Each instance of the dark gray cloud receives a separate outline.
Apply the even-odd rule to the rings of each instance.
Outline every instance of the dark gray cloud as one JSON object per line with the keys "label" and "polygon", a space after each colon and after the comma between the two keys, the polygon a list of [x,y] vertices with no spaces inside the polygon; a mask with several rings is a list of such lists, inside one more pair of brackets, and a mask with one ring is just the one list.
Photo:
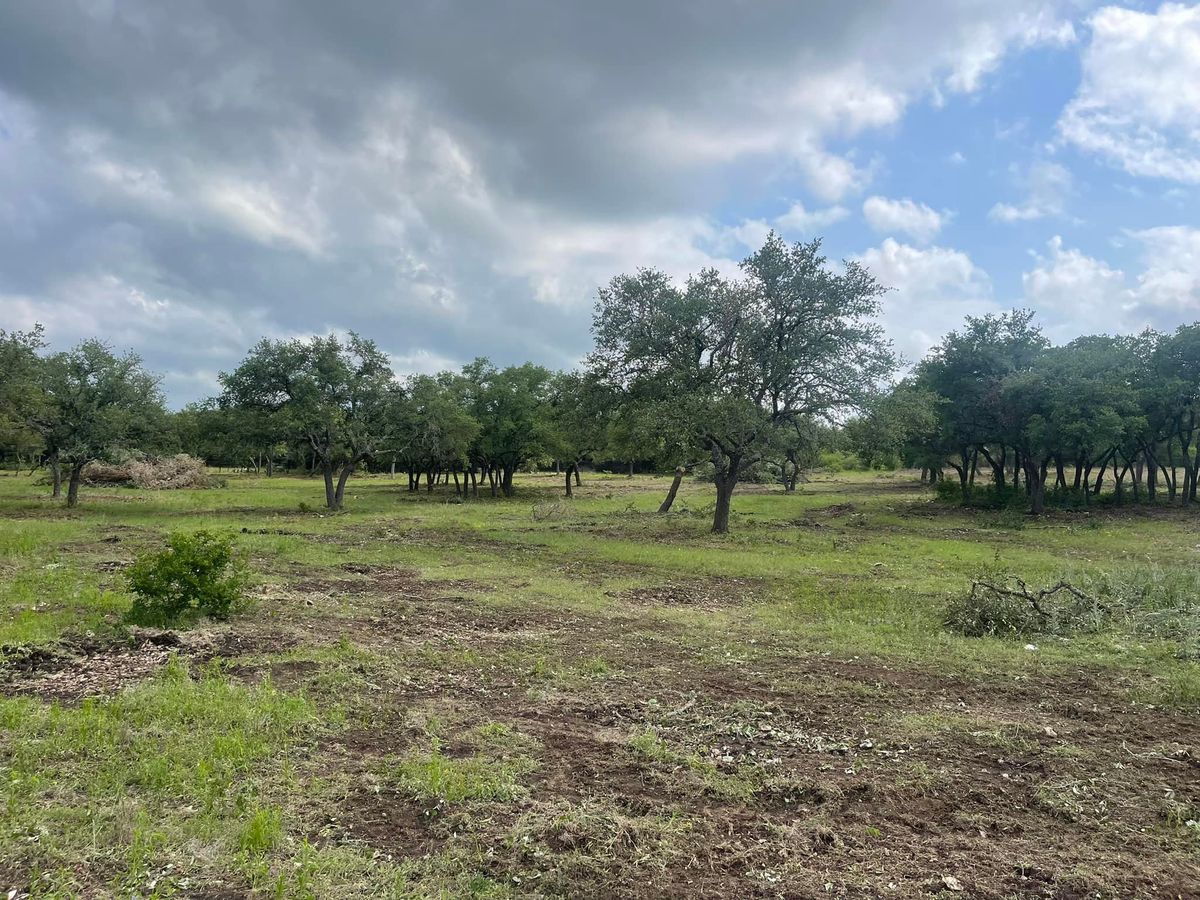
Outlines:
{"label": "dark gray cloud", "polygon": [[481,355],[567,366],[587,350],[590,304],[596,285],[621,270],[648,263],[681,273],[708,264],[725,266],[744,249],[715,210],[779,195],[826,204],[863,188],[870,162],[831,151],[838,141],[897,122],[910,102],[939,92],[972,90],[1007,50],[1055,37],[1062,25],[1046,3],[939,2],[573,3],[346,2],[259,0],[253,4],[13,0],[0,6],[0,297],[4,323],[19,327],[42,320],[60,345],[93,333],[142,352],[177,402],[204,395],[256,338],[352,328],[377,338],[402,367],[428,368]]}

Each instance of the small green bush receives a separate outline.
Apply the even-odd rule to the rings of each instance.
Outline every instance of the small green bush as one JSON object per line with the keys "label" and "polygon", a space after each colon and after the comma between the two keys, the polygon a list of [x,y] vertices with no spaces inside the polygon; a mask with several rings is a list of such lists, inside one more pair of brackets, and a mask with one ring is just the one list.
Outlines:
{"label": "small green bush", "polygon": [[231,538],[202,531],[192,533],[173,533],[165,550],[140,556],[127,572],[128,585],[136,597],[127,618],[139,625],[167,626],[204,616],[223,620],[243,604],[246,575],[244,558],[235,552]]}
{"label": "small green bush", "polygon": [[938,481],[934,489],[936,497],[940,501],[947,503],[958,503],[962,501],[962,493],[960,482],[956,479],[943,479]]}

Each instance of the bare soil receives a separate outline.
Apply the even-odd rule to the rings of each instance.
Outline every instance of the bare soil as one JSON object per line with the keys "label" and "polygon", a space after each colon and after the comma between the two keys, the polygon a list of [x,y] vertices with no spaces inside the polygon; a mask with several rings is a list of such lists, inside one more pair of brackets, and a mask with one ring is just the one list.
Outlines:
{"label": "bare soil", "polygon": [[[362,843],[392,857],[421,858],[431,853],[486,848],[487,872],[529,896],[616,897],[1200,897],[1200,838],[1171,813],[1195,809],[1200,799],[1200,725],[1191,716],[1138,703],[1136,677],[1088,669],[1024,679],[998,673],[970,677],[869,659],[802,655],[760,645],[748,661],[721,662],[687,647],[676,627],[642,614],[646,604],[703,607],[751,597],[756,585],[744,580],[693,580],[616,593],[616,616],[482,605],[438,582],[417,582],[397,571],[361,571],[365,583],[349,592],[359,616],[345,622],[354,639],[384,654],[421,646],[477,650],[487,662],[475,670],[429,671],[377,685],[371,717],[325,747],[317,762],[359,781],[325,811],[321,840]],[[459,809],[421,803],[377,779],[388,763],[424,745],[407,717],[430,702],[451,711],[457,729],[500,721],[527,743],[537,764],[517,802]],[[549,676],[501,654],[536,643],[563,671]],[[642,752],[632,741],[649,731],[667,751],[659,757]],[[606,659],[609,671],[590,675],[578,667],[594,656]],[[446,753],[467,752],[449,740]]]}

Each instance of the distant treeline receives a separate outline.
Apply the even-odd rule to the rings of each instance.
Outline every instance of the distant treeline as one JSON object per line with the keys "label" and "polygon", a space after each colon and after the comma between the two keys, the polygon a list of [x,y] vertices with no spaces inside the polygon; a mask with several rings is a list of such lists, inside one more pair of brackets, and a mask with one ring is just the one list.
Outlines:
{"label": "distant treeline", "polygon": [[1005,503],[1025,499],[1033,512],[1041,513],[1048,500],[1088,506],[1109,485],[1113,501],[1196,503],[1200,460],[1197,444],[1200,408],[1200,323],[1182,326],[1170,335],[1149,330],[1134,336],[1085,335],[1063,346],[1051,346],[1025,310],[967,320],[965,327],[952,332],[902,381],[846,427],[848,441],[866,459],[895,457],[921,469],[925,478],[939,482],[948,472],[965,502]]}
{"label": "distant treeline", "polygon": [[747,478],[776,481],[790,491],[824,453],[853,454],[864,466],[912,465],[939,486],[952,471],[957,495],[967,502],[1009,502],[1022,497],[1039,513],[1048,496],[1090,503],[1109,480],[1118,499],[1195,501],[1200,457],[1193,447],[1200,393],[1200,325],[1187,326],[1172,335],[1094,336],[1052,348],[1025,311],[967,320],[897,384],[890,382],[898,363],[875,318],[883,288],[854,261],[834,270],[820,253],[820,243],[788,244],[773,234],[732,279],[706,270],[679,284],[655,269],[619,276],[600,290],[593,317],[594,349],[578,372],[555,372],[531,363],[501,368],[481,358],[456,371],[398,379],[378,345],[360,334],[260,341],[235,370],[220,374],[220,395],[177,412],[166,411],[157,381],[134,354],[118,355],[97,339],[59,353],[46,353],[43,330],[0,332],[0,452],[49,471],[56,497],[66,481],[69,505],[76,504],[84,466],[123,454],[187,452],[217,466],[250,467],[269,475],[280,467],[323,475],[328,508],[342,508],[347,481],[360,469],[402,471],[411,491],[451,482],[461,499],[512,494],[514,473],[533,467],[558,468],[568,497],[583,465],[640,466],[676,474],[661,511],[669,511],[682,477],[695,470],[716,485],[713,530],[727,531],[734,487]]}

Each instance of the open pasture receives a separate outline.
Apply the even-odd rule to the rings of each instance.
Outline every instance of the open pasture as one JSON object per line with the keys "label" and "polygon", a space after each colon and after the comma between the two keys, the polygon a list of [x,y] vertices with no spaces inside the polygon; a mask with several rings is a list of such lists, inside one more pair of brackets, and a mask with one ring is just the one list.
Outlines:
{"label": "open pasture", "polygon": [[[1196,896],[1200,882],[1200,671],[1186,644],[1116,627],[1071,637],[965,637],[943,627],[947,602],[984,569],[1015,573],[1034,585],[1091,572],[1184,572],[1200,563],[1200,524],[1176,509],[1097,510],[1032,517],[939,505],[910,473],[819,475],[795,494],[747,485],[736,498],[733,534],[711,535],[712,486],[686,482],[672,514],[654,514],[670,479],[587,474],[569,502],[555,476],[519,476],[514,498],[456,503],[447,491],[409,493],[401,478],[355,477],[343,513],[318,512],[319,480],[230,476],[227,488],[191,491],[90,490],[86,505],[67,511],[29,478],[0,477],[0,790],[0,889],[37,897],[579,897]],[[231,531],[250,560],[252,605],[228,621],[171,633],[127,628],[122,618],[131,601],[121,573],[139,551],[160,547],[167,531]]]}

